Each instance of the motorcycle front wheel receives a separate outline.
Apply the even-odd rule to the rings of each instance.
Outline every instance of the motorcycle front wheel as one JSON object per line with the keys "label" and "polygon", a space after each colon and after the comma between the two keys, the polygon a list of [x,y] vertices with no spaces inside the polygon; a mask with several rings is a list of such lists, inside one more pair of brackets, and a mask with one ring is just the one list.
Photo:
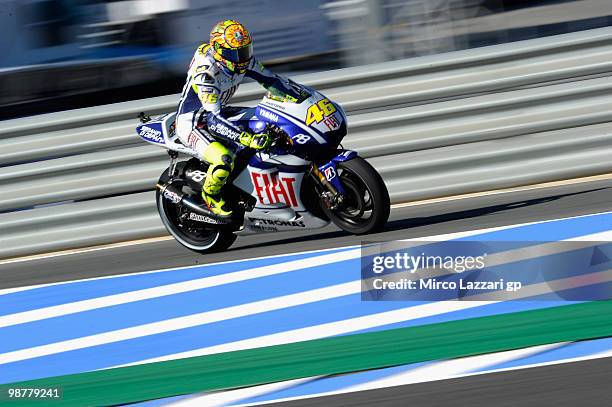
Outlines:
{"label": "motorcycle front wheel", "polygon": [[354,234],[365,234],[380,231],[388,220],[390,209],[390,201],[387,189],[380,175],[367,161],[360,157],[355,158],[338,164],[337,172],[345,191],[344,202],[336,209],[332,210],[322,205],[324,211],[333,223],[345,231]]}
{"label": "motorcycle front wheel", "polygon": [[[181,220],[181,207],[166,199],[156,189],[156,203],[160,218],[169,233],[183,246],[191,250],[201,254],[212,253],[222,251],[230,247],[236,239],[237,236],[229,230],[221,228],[215,228],[195,227],[191,225],[184,224]],[[158,183],[163,184],[169,181],[168,174],[168,170],[165,170],[160,177]],[[180,182],[180,178],[177,182]]]}

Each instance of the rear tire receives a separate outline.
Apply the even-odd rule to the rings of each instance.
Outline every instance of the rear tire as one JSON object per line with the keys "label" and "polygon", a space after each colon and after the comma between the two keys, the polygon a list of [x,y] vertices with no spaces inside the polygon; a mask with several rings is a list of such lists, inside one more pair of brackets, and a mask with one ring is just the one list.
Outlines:
{"label": "rear tire", "polygon": [[[178,207],[161,195],[159,190],[156,190],[156,202],[159,215],[162,222],[170,234],[183,246],[195,252],[202,254],[212,253],[226,250],[233,244],[237,237],[232,231],[224,228],[201,228],[195,229],[189,233],[178,224]],[[167,168],[160,177],[158,182],[161,186],[169,181]],[[182,171],[181,163],[177,167],[177,171]]]}
{"label": "rear tire", "polygon": [[339,163],[337,168],[340,179],[345,190],[346,196],[345,202],[336,210],[331,210],[322,205],[325,212],[332,222],[346,232],[359,235],[380,231],[388,220],[390,209],[390,201],[387,189],[382,178],[378,173],[367,161],[360,157],[356,157],[351,160]]}

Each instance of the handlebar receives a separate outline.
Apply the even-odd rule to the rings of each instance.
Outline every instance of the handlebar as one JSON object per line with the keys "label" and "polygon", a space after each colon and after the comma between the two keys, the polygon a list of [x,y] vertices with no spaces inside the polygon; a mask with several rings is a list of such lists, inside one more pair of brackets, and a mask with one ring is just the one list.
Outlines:
{"label": "handlebar", "polygon": [[281,148],[287,150],[291,150],[293,146],[293,141],[285,131],[276,125],[269,123],[266,127],[265,131],[273,137],[273,141],[268,149]]}

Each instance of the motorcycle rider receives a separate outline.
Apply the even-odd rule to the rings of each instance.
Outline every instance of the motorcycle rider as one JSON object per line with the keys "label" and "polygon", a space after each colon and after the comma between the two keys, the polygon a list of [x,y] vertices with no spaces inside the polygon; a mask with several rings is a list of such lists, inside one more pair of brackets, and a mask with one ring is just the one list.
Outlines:
{"label": "motorcycle rider", "polygon": [[271,72],[253,57],[252,42],[251,35],[243,25],[234,20],[225,20],[215,25],[210,34],[210,42],[202,44],[196,51],[189,67],[187,78],[178,108],[176,122],[176,133],[183,143],[197,151],[202,159],[210,164],[203,187],[202,195],[204,202],[212,213],[222,217],[229,217],[232,213],[221,195],[221,190],[233,169],[235,152],[242,146],[259,150],[268,147],[272,141],[270,135],[265,133],[253,134],[247,129],[241,129],[226,119],[237,111],[225,106],[244,77],[252,78],[269,90],[274,89],[286,95],[289,99],[299,97],[292,89],[289,81]]}

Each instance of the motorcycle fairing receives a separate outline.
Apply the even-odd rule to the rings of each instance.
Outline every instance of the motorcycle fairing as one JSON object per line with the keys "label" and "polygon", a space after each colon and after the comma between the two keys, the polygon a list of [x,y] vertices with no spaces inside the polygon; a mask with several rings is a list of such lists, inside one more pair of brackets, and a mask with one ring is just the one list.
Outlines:
{"label": "motorcycle fairing", "polygon": [[143,140],[154,145],[191,156],[199,159],[199,154],[194,150],[187,146],[184,146],[179,140],[176,134],[176,125],[175,121],[176,117],[176,113],[169,113],[154,118],[136,127],[136,131]]}
{"label": "motorcycle fairing", "polygon": [[173,113],[169,114],[165,114],[147,122],[137,126],[137,134],[145,141],[160,146],[165,146],[169,145],[174,135],[175,117],[177,113]]}
{"label": "motorcycle fairing", "polygon": [[257,201],[253,211],[245,213],[244,220],[244,228],[239,234],[246,234],[275,231],[301,230],[326,226],[330,222],[315,216],[308,211],[300,197],[303,180],[310,162],[294,155],[270,155],[261,153],[253,156],[248,166],[234,179],[234,185],[253,196]]}

